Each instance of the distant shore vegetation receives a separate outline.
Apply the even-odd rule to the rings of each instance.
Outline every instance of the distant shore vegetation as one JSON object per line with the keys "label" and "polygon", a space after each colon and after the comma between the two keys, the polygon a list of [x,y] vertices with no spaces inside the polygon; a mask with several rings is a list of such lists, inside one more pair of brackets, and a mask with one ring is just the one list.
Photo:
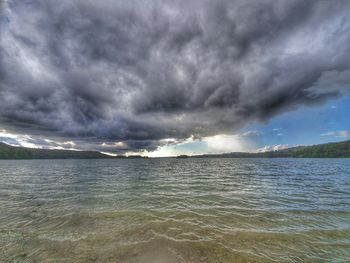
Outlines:
{"label": "distant shore vegetation", "polygon": [[[240,152],[236,152],[220,154],[210,154],[189,156],[182,154],[175,157],[180,159],[189,158],[350,158],[350,140],[341,142],[323,144],[310,146],[300,146],[281,150],[257,153]],[[95,151],[84,151],[62,150],[55,150],[41,149],[27,148],[8,145],[4,143],[0,143],[0,159],[127,159],[148,158],[139,155],[129,156],[111,156]]]}

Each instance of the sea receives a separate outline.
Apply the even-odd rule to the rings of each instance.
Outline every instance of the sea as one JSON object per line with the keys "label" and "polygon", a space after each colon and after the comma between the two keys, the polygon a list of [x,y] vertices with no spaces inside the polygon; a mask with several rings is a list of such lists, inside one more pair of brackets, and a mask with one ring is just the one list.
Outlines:
{"label": "sea", "polygon": [[213,262],[350,262],[350,159],[287,159],[183,158],[146,158],[140,159],[50,160],[0,160],[0,262],[138,262],[142,263]]}

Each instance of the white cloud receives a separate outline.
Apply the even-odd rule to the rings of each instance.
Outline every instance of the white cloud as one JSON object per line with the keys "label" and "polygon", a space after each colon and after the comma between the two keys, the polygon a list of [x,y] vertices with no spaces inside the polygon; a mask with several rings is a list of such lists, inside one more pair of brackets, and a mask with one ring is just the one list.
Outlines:
{"label": "white cloud", "polygon": [[171,157],[176,156],[182,153],[175,152],[177,151],[172,147],[166,146],[161,146],[160,148],[159,146],[157,150],[152,152],[148,152],[146,151],[144,155],[152,158],[155,157]]}
{"label": "white cloud", "polygon": [[[162,145],[157,148],[157,150],[153,151],[150,152],[146,150],[138,152],[137,154],[144,156],[151,157],[172,157],[177,156],[183,154],[190,155],[197,154],[194,152],[190,152],[178,149],[179,146],[188,146],[200,142],[200,140],[196,139],[192,136],[184,140],[177,140],[174,138],[169,138],[161,140],[159,141]],[[131,156],[132,154],[133,153],[129,152],[125,154]]]}
{"label": "white cloud", "polygon": [[[183,154],[191,155],[200,154],[214,154],[234,152],[251,152],[255,151],[254,144],[249,140],[248,135],[240,134],[233,135],[219,134],[221,135],[211,136],[205,137],[201,139],[195,139],[191,137],[181,142],[176,142],[162,146],[158,147],[157,151],[149,152],[145,151],[143,155],[150,157],[162,157],[175,156]],[[195,149],[200,145],[203,147],[199,151]],[[250,132],[248,134],[254,134],[256,133]]]}
{"label": "white cloud", "polygon": [[101,145],[103,147],[114,147],[121,148],[126,147],[126,144],[124,142],[118,141],[120,142],[110,143],[112,144],[103,142]]}
{"label": "white cloud", "polygon": [[206,137],[202,140],[207,143],[208,147],[208,152],[211,153],[217,153],[238,152],[245,152],[250,151],[254,148],[250,141],[243,137],[245,137],[246,136],[234,135],[215,135],[217,136]]}
{"label": "white cloud", "polygon": [[262,148],[257,149],[257,152],[263,152],[276,151],[285,149],[289,148],[289,145],[287,144],[280,144],[278,145],[266,145]]}
{"label": "white cloud", "polygon": [[0,142],[2,142],[12,146],[19,146],[28,148],[47,149],[58,149],[63,150],[61,149],[77,150],[79,150],[74,147],[76,146],[75,142],[71,141],[57,141],[45,138],[43,138],[21,134],[12,133],[4,129],[0,129]]}
{"label": "white cloud", "polygon": [[32,141],[33,139],[28,135],[21,135],[9,133],[9,132],[3,129],[1,130],[0,131],[0,141],[13,146],[19,146],[31,148],[41,148],[40,146],[33,143]]}
{"label": "white cloud", "polygon": [[331,136],[343,138],[347,138],[350,137],[350,131],[344,130],[340,130],[342,131],[333,131],[321,134],[321,136]]}

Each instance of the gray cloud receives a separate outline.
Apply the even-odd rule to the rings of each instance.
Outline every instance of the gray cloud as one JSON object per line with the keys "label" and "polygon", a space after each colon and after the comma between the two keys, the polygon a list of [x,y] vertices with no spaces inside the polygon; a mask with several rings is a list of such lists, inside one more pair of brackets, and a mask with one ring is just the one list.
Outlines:
{"label": "gray cloud", "polygon": [[[304,105],[317,104],[329,98],[348,94],[350,89],[350,2],[345,0],[329,1],[267,1],[209,1],[204,0],[182,1],[67,1],[10,0],[2,3],[2,17],[9,18],[2,22],[0,30],[0,126],[11,131],[77,141],[84,147],[98,148],[104,142],[117,152],[143,149],[154,150],[160,143],[160,139],[173,138],[180,140],[191,136],[198,137],[236,131],[251,121],[265,121],[282,112]],[[125,142],[125,148],[113,147],[113,142]]]}
{"label": "gray cloud", "polygon": [[258,137],[263,135],[263,132],[257,130],[253,130],[251,131],[247,131],[242,134],[243,137]]}

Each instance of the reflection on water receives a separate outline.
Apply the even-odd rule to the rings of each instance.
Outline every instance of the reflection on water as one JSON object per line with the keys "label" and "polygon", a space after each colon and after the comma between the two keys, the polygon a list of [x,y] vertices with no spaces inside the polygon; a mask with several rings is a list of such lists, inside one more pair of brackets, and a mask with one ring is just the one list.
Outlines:
{"label": "reflection on water", "polygon": [[0,262],[148,262],[157,263],[190,262],[349,262],[350,256],[350,160],[342,159],[158,159],[138,160],[70,160],[0,161]]}

